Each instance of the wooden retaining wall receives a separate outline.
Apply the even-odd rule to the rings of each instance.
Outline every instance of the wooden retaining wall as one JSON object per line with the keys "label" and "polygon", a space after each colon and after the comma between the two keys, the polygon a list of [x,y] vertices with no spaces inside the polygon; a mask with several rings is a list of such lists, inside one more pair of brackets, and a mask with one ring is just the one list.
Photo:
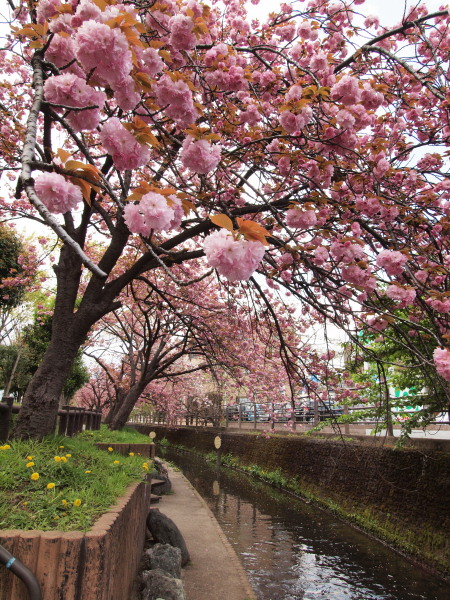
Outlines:
{"label": "wooden retaining wall", "polygon": [[[128,600],[133,583],[143,551],[146,530],[145,523],[150,503],[151,486],[144,482],[138,482],[129,487],[126,494],[85,533],[80,532],[0,530],[0,544],[29,568],[36,576],[41,586],[43,600]],[[0,568],[0,600],[28,600],[29,596],[24,585],[19,578],[4,568]]]}

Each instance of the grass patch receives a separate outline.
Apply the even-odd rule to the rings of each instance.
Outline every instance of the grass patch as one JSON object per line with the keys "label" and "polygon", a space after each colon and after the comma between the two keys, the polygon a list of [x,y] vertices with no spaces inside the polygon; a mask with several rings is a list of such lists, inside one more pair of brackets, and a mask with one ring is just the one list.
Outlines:
{"label": "grass patch", "polygon": [[77,438],[88,440],[101,443],[151,443],[151,439],[147,436],[130,427],[125,427],[122,429],[113,431],[108,429],[107,425],[102,425],[100,430],[92,431],[85,431],[77,436]]}
{"label": "grass patch", "polygon": [[0,529],[30,529],[68,531],[89,529],[97,518],[110,508],[132,482],[140,480],[152,468],[151,461],[139,455],[123,456],[112,451],[106,452],[95,447],[92,441],[120,441],[111,437],[97,440],[83,434],[72,438],[50,436],[39,442],[14,440],[0,447]]}

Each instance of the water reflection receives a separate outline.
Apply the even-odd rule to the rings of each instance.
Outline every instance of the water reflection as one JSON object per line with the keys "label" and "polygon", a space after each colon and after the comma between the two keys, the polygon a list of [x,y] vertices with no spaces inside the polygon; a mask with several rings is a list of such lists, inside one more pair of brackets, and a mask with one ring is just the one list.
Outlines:
{"label": "water reflection", "polygon": [[190,454],[166,449],[163,455],[176,464],[208,503],[225,533],[239,555],[259,600],[449,600],[448,587],[383,546],[332,517],[327,513],[241,474],[212,466]]}

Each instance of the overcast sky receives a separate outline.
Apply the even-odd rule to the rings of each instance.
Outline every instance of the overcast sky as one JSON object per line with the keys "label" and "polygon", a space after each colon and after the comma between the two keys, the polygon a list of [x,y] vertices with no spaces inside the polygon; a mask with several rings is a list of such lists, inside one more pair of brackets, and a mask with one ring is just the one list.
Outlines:
{"label": "overcast sky", "polygon": [[[406,3],[407,7],[416,6],[420,0],[390,0],[368,0],[362,5],[354,8],[366,16],[371,15],[379,15],[381,24],[392,25],[397,24],[402,18]],[[288,0],[260,0],[259,6],[252,6],[248,0],[249,13],[261,19],[262,20],[264,15],[272,11],[284,1],[290,2]],[[429,8],[431,13],[438,10],[440,6],[449,4],[450,0],[422,0]],[[297,3],[293,6],[300,8],[307,5],[307,0],[303,3]]]}

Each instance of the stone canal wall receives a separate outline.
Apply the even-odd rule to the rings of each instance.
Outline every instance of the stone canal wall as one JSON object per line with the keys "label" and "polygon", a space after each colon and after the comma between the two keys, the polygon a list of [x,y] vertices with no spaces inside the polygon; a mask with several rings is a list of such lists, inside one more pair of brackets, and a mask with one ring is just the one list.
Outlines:
{"label": "stone canal wall", "polygon": [[144,433],[156,432],[156,443],[164,438],[169,442],[204,454],[214,452],[214,438],[219,434],[222,440],[221,453],[237,466],[248,467],[256,465],[268,471],[282,473],[290,488],[334,510],[341,516],[371,532],[379,538],[434,567],[442,573],[450,574],[450,442],[442,441],[414,440],[414,446],[398,449],[382,440],[373,438],[349,439],[344,440],[336,437],[288,436],[272,436],[267,438],[260,435],[232,432],[210,428],[171,428],[153,425],[135,427]]}

